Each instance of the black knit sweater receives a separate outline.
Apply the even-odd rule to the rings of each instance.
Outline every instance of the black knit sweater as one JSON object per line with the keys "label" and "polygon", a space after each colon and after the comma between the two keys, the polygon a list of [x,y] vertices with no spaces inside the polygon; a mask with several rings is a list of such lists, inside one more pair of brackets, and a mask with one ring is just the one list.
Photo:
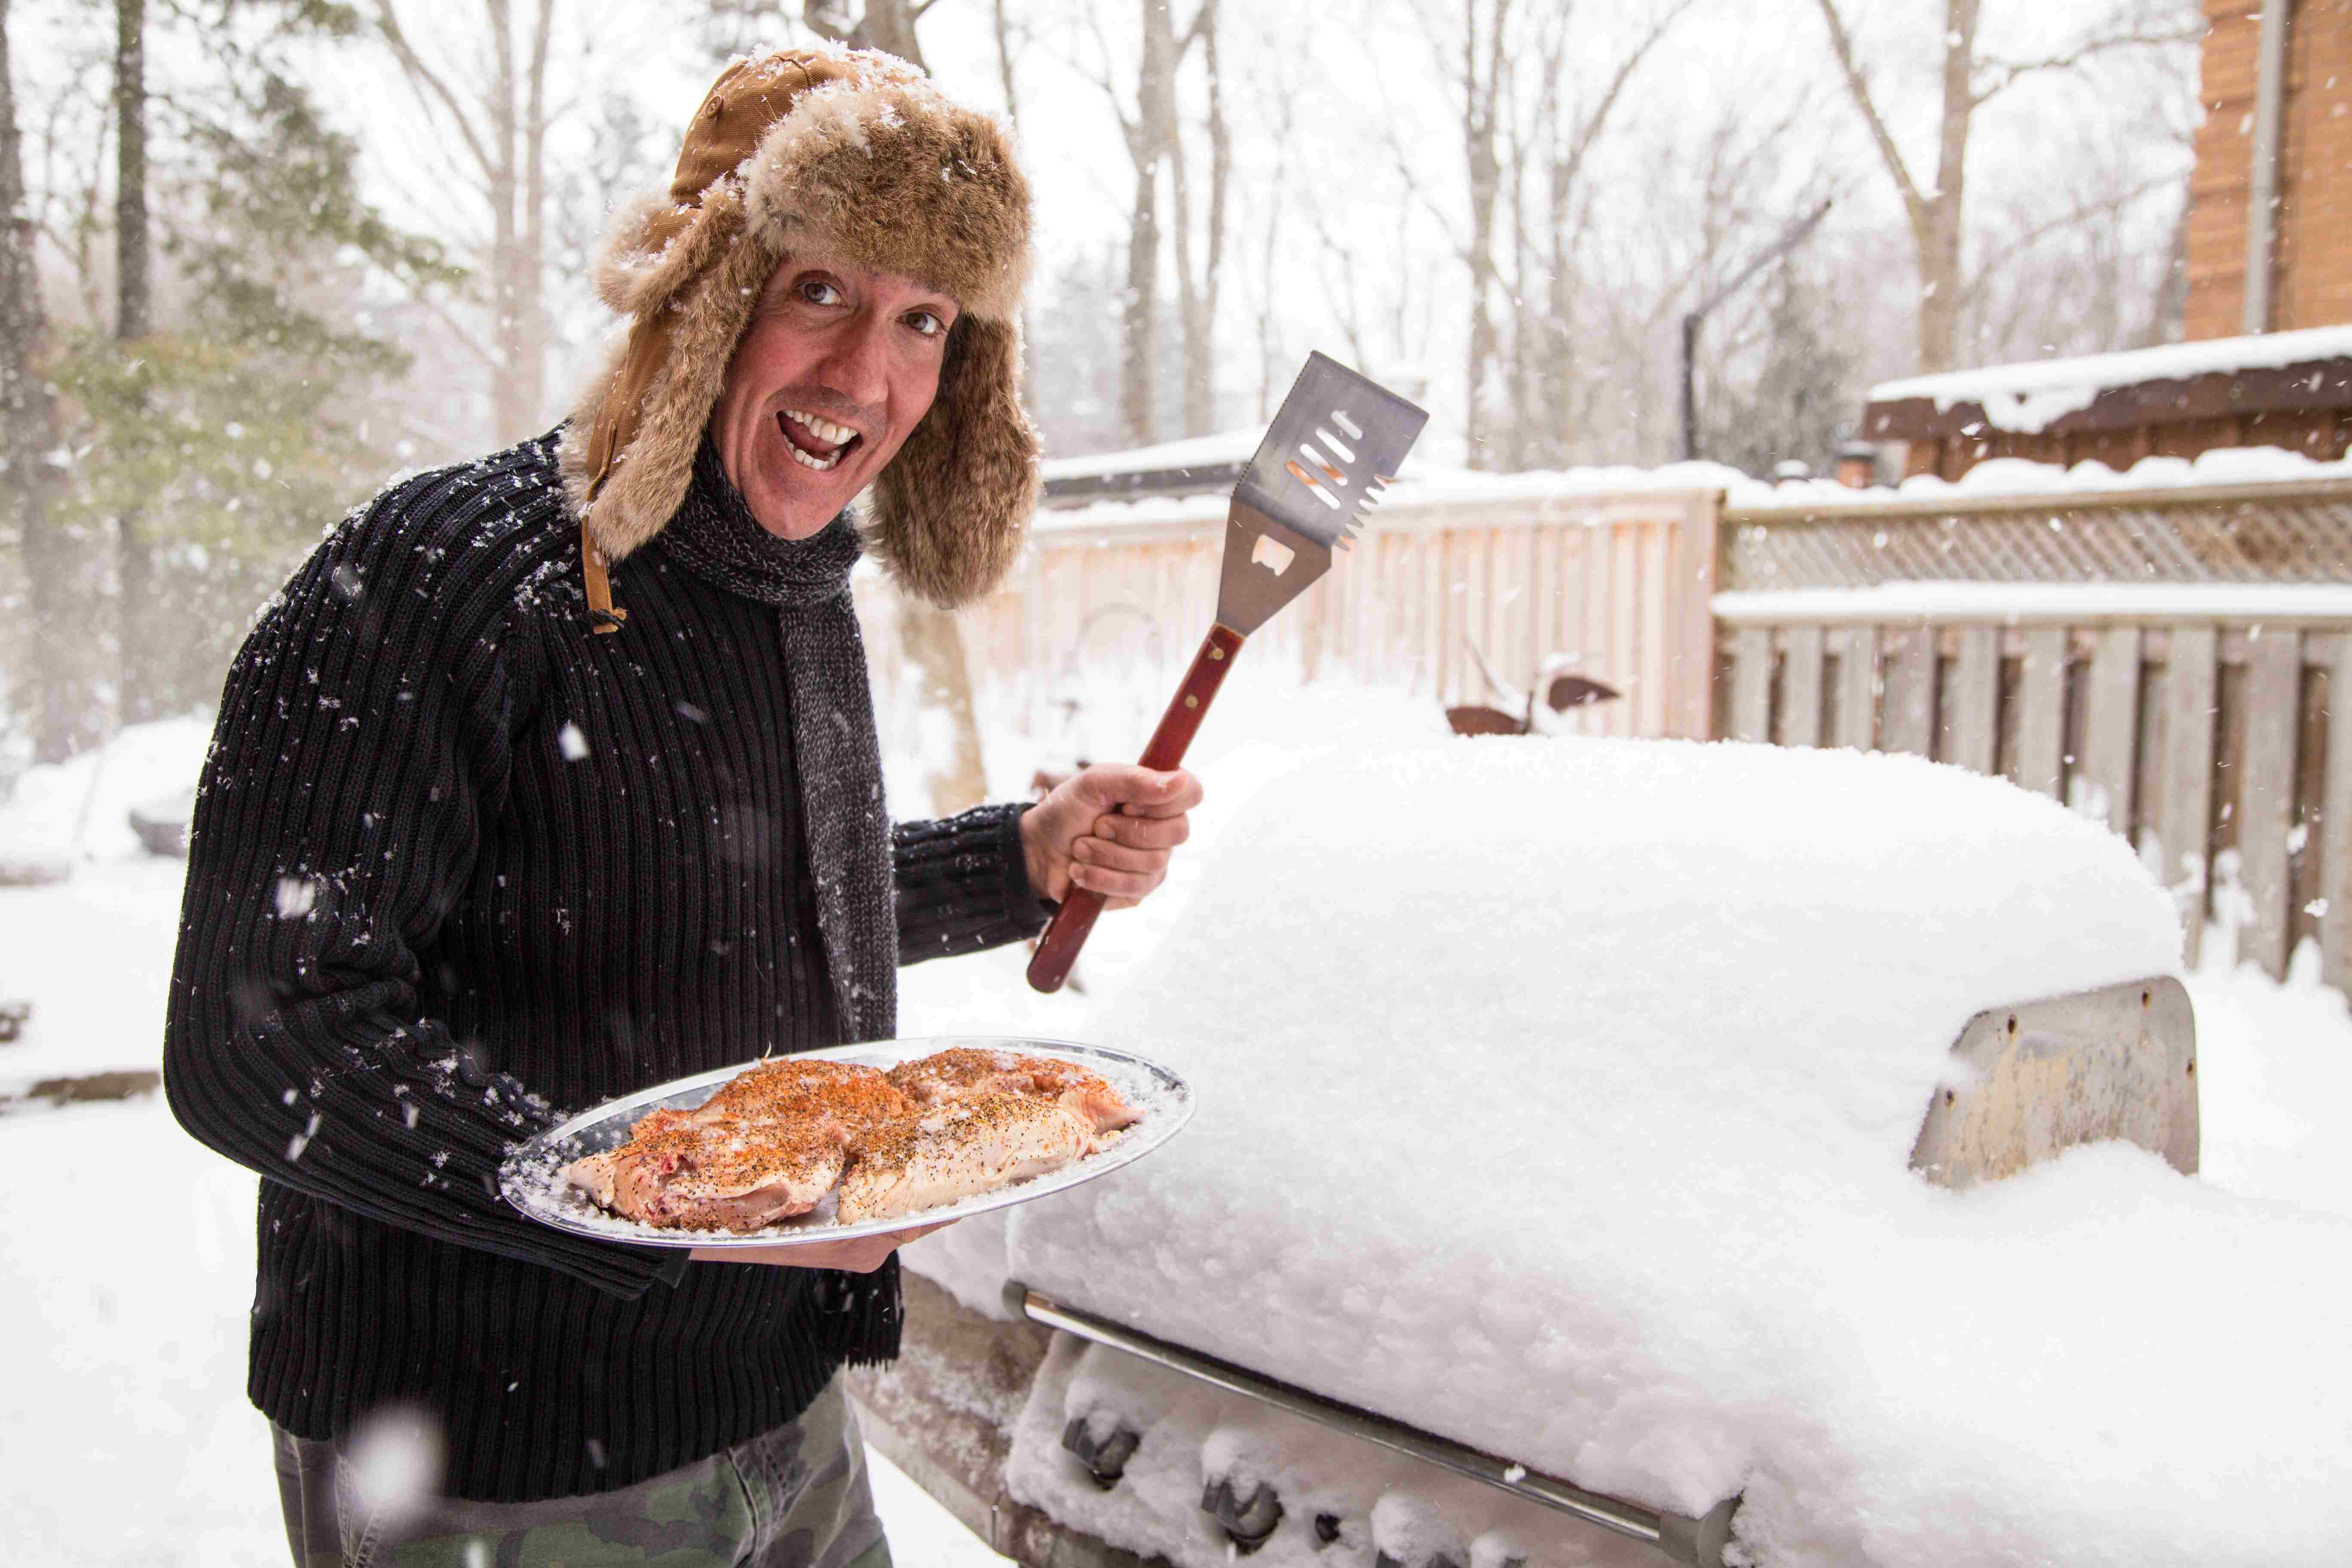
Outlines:
{"label": "black knit sweater", "polygon": [[[522,1219],[497,1197],[493,1175],[507,1147],[560,1114],[683,1075],[840,1041],[803,843],[782,657],[772,608],[721,591],[649,548],[614,571],[625,630],[593,636],[580,590],[578,531],[561,493],[553,436],[392,489],[331,534],[268,609],[233,664],[199,797],[167,1025],[164,1075],[173,1110],[192,1134],[263,1175],[249,1391],[258,1408],[299,1436],[339,1437],[370,1409],[398,1400],[425,1405],[445,1427],[447,1492],[468,1500],[522,1500],[609,1489],[678,1466],[795,1416],[844,1362],[896,1354],[896,1264],[873,1276],[686,1261],[684,1253],[576,1238]],[[1045,921],[1019,854],[1017,806],[898,827],[894,836],[900,951],[910,959],[969,952],[1033,934]]]}

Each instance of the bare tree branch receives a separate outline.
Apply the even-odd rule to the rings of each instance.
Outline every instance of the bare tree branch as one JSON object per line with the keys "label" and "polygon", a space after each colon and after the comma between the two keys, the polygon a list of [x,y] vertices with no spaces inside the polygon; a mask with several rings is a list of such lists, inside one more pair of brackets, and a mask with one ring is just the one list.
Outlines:
{"label": "bare tree branch", "polygon": [[495,165],[456,94],[412,47],[394,9],[393,0],[377,0],[378,30],[394,55],[411,86],[420,96],[428,91],[443,104],[460,137],[478,164],[487,172]]}
{"label": "bare tree branch", "polygon": [[2065,212],[2036,224],[2001,247],[1998,253],[1983,259],[1960,296],[1964,302],[1974,302],[2001,268],[2048,237],[2126,207],[2157,190],[2176,188],[2179,183],[2178,174],[2168,173],[2140,181],[2125,191],[2090,202],[2079,203]]}
{"label": "bare tree branch", "polygon": [[1831,37],[1833,53],[1855,104],[1863,115],[1885,167],[1895,183],[1916,226],[1924,220],[1927,205],[1871,96],[1869,86],[1858,63],[1852,39],[1832,0],[1817,0]]}
{"label": "bare tree branch", "polygon": [[1986,85],[1972,89],[1971,105],[1981,105],[2024,77],[2037,73],[2070,70],[2094,56],[2121,48],[2153,47],[2196,43],[2202,37],[2202,28],[2130,31],[2094,38],[2063,54],[2040,59],[2011,62],[1990,60],[1979,62],[1980,67],[1994,76]]}

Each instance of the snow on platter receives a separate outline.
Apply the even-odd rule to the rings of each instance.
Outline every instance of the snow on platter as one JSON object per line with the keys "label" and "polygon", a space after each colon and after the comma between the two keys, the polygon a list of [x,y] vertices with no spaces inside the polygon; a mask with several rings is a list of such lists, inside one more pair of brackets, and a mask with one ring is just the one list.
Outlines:
{"label": "snow on platter", "polygon": [[666,1247],[747,1247],[827,1243],[931,1225],[1033,1200],[1101,1176],[1132,1163],[1174,1136],[1193,1114],[1192,1090],[1177,1074],[1143,1058],[1103,1047],[1042,1038],[989,1036],[871,1041],[797,1053],[793,1059],[839,1061],[886,1069],[939,1051],[958,1047],[1003,1050],[1067,1062],[1097,1073],[1111,1083],[1142,1120],[1107,1137],[1108,1147],[1058,1170],[944,1205],[883,1219],[845,1225],[835,1219],[831,1196],[814,1210],[755,1232],[659,1228],[610,1215],[562,1179],[561,1172],[574,1160],[620,1145],[641,1117],[656,1109],[693,1110],[756,1061],[682,1079],[607,1102],[535,1136],[510,1154],[500,1168],[500,1189],[507,1202],[527,1216],[556,1228],[598,1238]]}

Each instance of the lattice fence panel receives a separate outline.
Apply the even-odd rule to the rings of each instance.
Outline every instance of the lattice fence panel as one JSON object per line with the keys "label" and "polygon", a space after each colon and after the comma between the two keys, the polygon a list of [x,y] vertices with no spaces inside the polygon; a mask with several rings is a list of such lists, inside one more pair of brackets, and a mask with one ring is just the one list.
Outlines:
{"label": "lattice fence panel", "polygon": [[1892,508],[1817,516],[1758,509],[1730,510],[1725,515],[1723,586],[1735,590],[1865,586],[1904,581],[2192,583],[2315,583],[2352,581],[2352,484],[2337,481],[2307,487],[2270,487],[2271,494],[2235,492],[2201,498],[2026,498],[2006,507]]}

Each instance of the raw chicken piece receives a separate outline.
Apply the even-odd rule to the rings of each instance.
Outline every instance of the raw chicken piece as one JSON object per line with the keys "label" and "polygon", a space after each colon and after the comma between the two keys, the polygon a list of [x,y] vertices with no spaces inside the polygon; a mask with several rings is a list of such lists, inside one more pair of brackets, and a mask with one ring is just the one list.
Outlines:
{"label": "raw chicken piece", "polygon": [[928,1108],[979,1095],[1017,1093],[1060,1103],[1097,1132],[1112,1131],[1140,1121],[1139,1114],[1128,1106],[1112,1085],[1097,1074],[1062,1061],[1000,1050],[971,1047],[955,1047],[902,1064],[887,1072],[888,1080],[917,1104]]}
{"label": "raw chicken piece", "polygon": [[827,1122],[803,1128],[727,1120],[698,1121],[688,1112],[656,1111],[641,1120],[628,1142],[612,1151],[581,1159],[566,1168],[564,1177],[610,1211],[653,1226],[689,1229],[756,1230],[815,1207],[839,1181],[847,1158],[847,1137],[838,1123]]}
{"label": "raw chicken piece", "polygon": [[889,1124],[858,1151],[840,1185],[839,1219],[845,1224],[893,1217],[948,1203],[1055,1170],[1097,1150],[1101,1144],[1087,1121],[1058,1101],[1020,1092],[985,1092],[957,1096],[917,1120]]}
{"label": "raw chicken piece", "polygon": [[751,1231],[814,1208],[839,1178],[850,1151],[882,1126],[913,1119],[917,1109],[876,1069],[849,1064],[783,1058],[761,1064],[736,1077],[694,1110],[656,1110],[638,1120],[628,1142],[606,1153],[586,1157],[568,1167],[564,1175],[607,1210],[661,1227]]}

